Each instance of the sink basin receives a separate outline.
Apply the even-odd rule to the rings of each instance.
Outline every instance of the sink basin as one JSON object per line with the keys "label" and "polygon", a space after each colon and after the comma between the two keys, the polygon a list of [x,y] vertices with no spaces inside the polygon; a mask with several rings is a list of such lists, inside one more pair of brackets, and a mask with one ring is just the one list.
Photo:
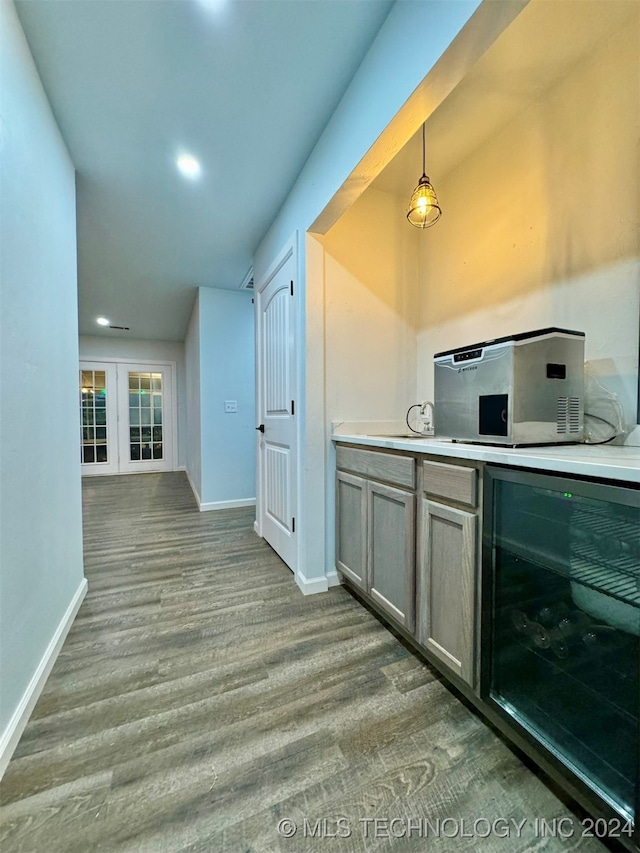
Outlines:
{"label": "sink basin", "polygon": [[418,440],[433,439],[434,437],[433,435],[411,434],[404,433],[402,434],[373,434],[369,437],[395,439],[411,439]]}

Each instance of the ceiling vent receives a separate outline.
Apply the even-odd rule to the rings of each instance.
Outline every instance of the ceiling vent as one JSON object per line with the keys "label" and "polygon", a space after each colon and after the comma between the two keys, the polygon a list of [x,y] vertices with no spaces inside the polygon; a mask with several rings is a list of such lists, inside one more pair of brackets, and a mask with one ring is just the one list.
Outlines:
{"label": "ceiling vent", "polygon": [[240,289],[250,290],[254,290],[254,278],[253,267],[248,272],[240,285]]}

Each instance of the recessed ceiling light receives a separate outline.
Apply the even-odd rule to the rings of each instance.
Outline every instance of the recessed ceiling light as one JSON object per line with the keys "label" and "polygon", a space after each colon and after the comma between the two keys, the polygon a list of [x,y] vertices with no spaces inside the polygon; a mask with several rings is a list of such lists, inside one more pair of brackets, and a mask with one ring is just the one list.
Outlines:
{"label": "recessed ceiling light", "polygon": [[109,326],[110,322],[107,318],[103,317],[100,317],[96,318],[97,325],[98,324],[102,326]]}
{"label": "recessed ceiling light", "polygon": [[197,178],[201,172],[201,168],[197,159],[191,155],[186,153],[183,153],[178,156],[176,163],[179,170],[184,176],[190,179]]}
{"label": "recessed ceiling light", "polygon": [[206,10],[214,13],[220,11],[225,4],[227,0],[198,0],[199,4]]}

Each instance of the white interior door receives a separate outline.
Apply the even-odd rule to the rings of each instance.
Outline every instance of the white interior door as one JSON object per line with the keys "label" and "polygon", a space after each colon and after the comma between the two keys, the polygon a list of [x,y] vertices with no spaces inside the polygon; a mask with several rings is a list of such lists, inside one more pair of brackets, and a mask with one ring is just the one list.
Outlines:
{"label": "white interior door", "polygon": [[168,365],[152,364],[118,364],[119,454],[119,473],[136,473],[170,471],[174,469],[173,448],[173,428],[170,404],[173,398],[172,372]]}
{"label": "white interior door", "polygon": [[80,362],[80,406],[82,446],[82,475],[157,472],[175,470],[175,425],[174,366],[170,364],[99,362]]}
{"label": "white interior door", "polygon": [[297,437],[295,414],[296,364],[296,326],[294,294],[297,259],[293,242],[267,277],[257,293],[258,335],[257,347],[258,409],[260,421],[258,456],[259,467],[258,520],[260,533],[294,572],[297,568],[296,524],[297,506]]}

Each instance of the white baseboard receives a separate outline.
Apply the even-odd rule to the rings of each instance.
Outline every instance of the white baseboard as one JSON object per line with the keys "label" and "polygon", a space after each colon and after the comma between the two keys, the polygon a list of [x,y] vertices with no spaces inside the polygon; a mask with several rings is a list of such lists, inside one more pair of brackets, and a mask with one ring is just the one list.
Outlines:
{"label": "white baseboard", "polygon": [[186,471],[186,466],[184,465],[179,465],[178,467],[173,470],[180,471]]}
{"label": "white baseboard", "polygon": [[336,570],[334,570],[326,574],[328,586],[330,588],[341,584],[341,579]]}
{"label": "white baseboard", "polygon": [[328,583],[326,577],[308,579],[298,572],[295,576],[296,583],[304,595],[310,595],[328,591]]}
{"label": "white baseboard", "polygon": [[221,501],[205,503],[200,503],[199,508],[201,512],[207,511],[211,511],[235,508],[255,506],[256,504],[256,498],[244,498],[246,499],[241,499],[226,501]]}
{"label": "white baseboard", "polygon": [[185,471],[187,478],[188,482],[190,486],[198,507],[199,509],[201,503],[200,496],[191,478],[189,471],[185,467]]}
{"label": "white baseboard", "polygon": [[256,505],[256,498],[248,498],[226,501],[220,501],[203,503],[197,490],[190,476],[189,471],[185,469],[186,476],[194,496],[197,505],[200,512],[254,506]]}
{"label": "white baseboard", "polygon": [[261,535],[260,532],[258,520],[257,519],[254,521],[253,528],[255,533],[259,536]]}
{"label": "white baseboard", "polygon": [[46,649],[42,658],[5,730],[0,737],[0,780],[6,769],[54,664],[70,628],[86,594],[88,585],[86,578],[83,578]]}

